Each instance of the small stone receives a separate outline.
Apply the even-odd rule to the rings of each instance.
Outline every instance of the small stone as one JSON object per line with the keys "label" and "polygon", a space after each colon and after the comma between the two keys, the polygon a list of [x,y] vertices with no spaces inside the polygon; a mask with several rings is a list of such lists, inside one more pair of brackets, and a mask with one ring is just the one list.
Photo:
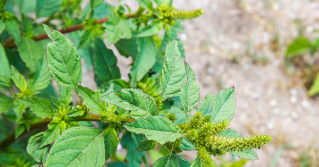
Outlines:
{"label": "small stone", "polygon": [[290,100],[292,103],[296,103],[297,101],[297,97],[296,96],[292,96],[291,95]]}
{"label": "small stone", "polygon": [[277,105],[277,101],[274,99],[273,99],[269,102],[270,106],[276,106]]}
{"label": "small stone", "polygon": [[302,103],[303,108],[304,107],[308,107],[309,103],[307,100],[303,100]]}

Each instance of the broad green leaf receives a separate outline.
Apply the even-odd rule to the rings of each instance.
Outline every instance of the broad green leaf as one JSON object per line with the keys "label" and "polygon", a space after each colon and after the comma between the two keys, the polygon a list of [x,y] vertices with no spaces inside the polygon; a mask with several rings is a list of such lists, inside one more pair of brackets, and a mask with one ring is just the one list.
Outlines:
{"label": "broad green leaf", "polygon": [[45,30],[48,35],[53,41],[53,42],[48,43],[47,48],[47,58],[48,64],[51,74],[58,84],[65,88],[69,90],[77,91],[78,84],[81,84],[82,76],[82,68],[80,55],[78,53],[72,42],[68,39],[62,34],[58,31],[54,31],[51,33],[50,29],[44,24]]}
{"label": "broad green leaf", "polygon": [[164,34],[163,39],[161,45],[161,51],[164,51],[167,45],[171,40],[171,33],[173,33],[169,30],[166,30]]}
{"label": "broad green leaf", "polygon": [[104,137],[105,147],[105,160],[106,160],[116,152],[117,148],[117,147],[119,144],[119,140],[117,136],[117,134],[114,128],[110,127],[108,127],[105,131]]}
{"label": "broad green leaf", "polygon": [[34,135],[30,137],[29,141],[28,142],[27,149],[27,153],[36,161],[40,163],[43,162],[45,162],[46,157],[49,151],[49,146],[43,147],[44,148],[39,148],[39,145],[43,138],[44,131],[39,133]]}
{"label": "broad green leaf", "polygon": [[[0,85],[6,86],[10,86],[11,85],[10,78],[11,73],[10,72],[10,66],[4,49],[2,45],[0,43]],[[1,22],[0,24],[1,26]]]}
{"label": "broad green leaf", "polygon": [[199,157],[197,156],[195,160],[192,162],[191,167],[202,167],[202,163]]}
{"label": "broad green leaf", "polygon": [[317,38],[312,41],[312,46],[310,50],[310,53],[312,56],[318,51],[319,47],[319,38]]}
{"label": "broad green leaf", "polygon": [[132,38],[128,39],[121,39],[115,43],[115,46],[120,54],[126,57],[127,57],[131,56],[133,60],[136,60],[138,53],[139,53],[138,50],[137,38]]}
{"label": "broad green leaf", "polygon": [[45,51],[38,43],[31,39],[23,37],[21,37],[20,41],[17,46],[19,52],[22,59],[26,64],[26,65],[33,73],[36,69],[36,66],[38,62],[43,56],[45,53]]}
{"label": "broad green leaf", "polygon": [[170,154],[170,155],[159,159],[156,161],[153,167],[190,167],[191,164],[186,160],[180,157],[179,155],[175,154]]}
{"label": "broad green leaf", "polygon": [[154,21],[149,25],[143,28],[136,36],[139,37],[144,37],[151,36],[155,35],[159,33],[163,26],[163,23],[159,20],[155,20],[157,21]]}
{"label": "broad green leaf", "polygon": [[87,127],[75,127],[67,130],[59,137],[52,147],[47,157],[45,164],[45,166],[56,167],[60,166],[77,167],[102,167],[105,163],[105,159],[104,140],[103,136],[104,132],[100,129],[91,128]]}
{"label": "broad green leaf", "polygon": [[198,111],[199,112],[201,112],[203,116],[211,116],[213,110],[213,106],[214,102],[216,96],[213,94],[207,94],[205,98],[203,100]]}
{"label": "broad green leaf", "polygon": [[46,99],[31,97],[29,98],[24,98],[18,99],[18,101],[26,106],[30,107],[30,110],[37,116],[41,118],[52,118],[54,113],[52,105],[52,103],[50,100]]}
{"label": "broad green leaf", "polygon": [[131,136],[135,143],[137,145],[143,141],[144,139],[144,135],[142,134],[131,133]]}
{"label": "broad green leaf", "polygon": [[138,82],[142,79],[153,66],[154,65],[156,60],[156,56],[157,48],[155,40],[151,37],[146,37],[144,38],[138,38],[138,50],[139,52],[136,60],[132,69],[131,70],[131,84],[135,87],[137,83]]}
{"label": "broad green leaf", "polygon": [[93,91],[88,88],[80,86],[79,87],[79,94],[83,99],[84,104],[94,112],[101,113],[107,111],[106,104],[105,102],[99,100],[102,96],[102,94],[98,91],[93,92]]}
{"label": "broad green leaf", "polygon": [[181,53],[181,58],[184,59],[185,59],[185,52],[182,41],[180,39],[176,39],[178,42],[178,48]]}
{"label": "broad green leaf", "polygon": [[37,0],[36,5],[36,13],[37,17],[47,17],[53,14],[59,10],[61,5],[62,5],[62,0]]}
{"label": "broad green leaf", "polygon": [[17,45],[20,41],[20,32],[18,23],[13,19],[8,19],[5,21],[6,29],[13,37],[14,39],[14,41]]}
{"label": "broad green leaf", "polygon": [[30,13],[35,12],[36,2],[36,0],[14,0],[14,1],[17,5],[19,9],[19,10],[21,13],[26,14]]}
{"label": "broad green leaf", "polygon": [[48,67],[45,56],[43,59],[39,61],[36,67],[36,71],[32,78],[32,80],[30,86],[31,90],[34,91],[41,90],[46,88],[50,85],[51,79],[50,73]]}
{"label": "broad green leaf", "polygon": [[[258,159],[257,154],[252,150],[254,149],[249,149],[241,152],[237,151],[232,151],[231,153],[235,156],[237,156],[241,158],[254,160]],[[223,136],[235,138],[236,137],[243,137],[240,134],[235,131],[231,129],[226,129],[225,131],[220,134],[221,135]]]}
{"label": "broad green leaf", "polygon": [[15,113],[16,117],[16,122],[18,122],[22,117],[24,112],[27,107],[25,106],[17,100],[14,100],[13,103],[14,107],[13,105],[13,109]]}
{"label": "broad green leaf", "polygon": [[111,15],[110,13],[109,19],[108,21],[104,23],[104,25],[108,40],[108,45],[113,44],[111,43],[116,43],[119,39],[128,38],[128,39],[132,37],[132,34],[130,29],[126,23],[124,19],[114,13],[112,13]]}
{"label": "broad green leaf", "polygon": [[106,47],[102,39],[96,39],[95,42],[95,46],[93,58],[94,58],[94,68],[95,72],[100,80],[104,82],[104,83],[109,81],[113,79],[121,78],[121,76],[119,68],[117,66],[117,59],[114,54],[113,51],[107,48]]}
{"label": "broad green leaf", "polygon": [[85,30],[82,35],[80,39],[80,40],[79,44],[77,48],[79,49],[87,46],[96,39],[96,36],[94,32],[92,31],[94,30]]}
{"label": "broad green leaf", "polygon": [[140,118],[135,122],[130,123],[126,123],[124,126],[127,130],[140,134],[144,134],[148,140],[152,140],[156,141],[161,144],[163,144],[167,142],[173,142],[177,139],[184,136],[183,135],[181,129],[169,120],[163,117],[159,116],[155,116],[153,117]]}
{"label": "broad green leaf", "polygon": [[127,150],[127,154],[126,158],[128,162],[129,166],[130,167],[136,167],[141,166],[142,160],[142,156],[145,154],[140,152],[135,152],[135,150],[137,146],[133,139],[132,140],[131,134],[130,132],[126,132],[123,136],[121,141],[121,145]]}
{"label": "broad green leaf", "polygon": [[185,112],[180,109],[181,108],[175,107],[174,106],[168,111],[171,113],[175,114],[175,115],[177,119],[174,123],[177,125],[178,124],[180,124],[187,121],[187,117]]}
{"label": "broad green leaf", "polygon": [[64,132],[66,128],[66,124],[65,121],[53,121],[49,124],[48,125],[48,130],[44,132],[43,138],[39,145],[39,148],[41,148],[49,144],[54,142],[59,136],[62,132]]}
{"label": "broad green leaf", "polygon": [[154,116],[158,114],[158,110],[155,102],[152,98],[148,98],[142,91],[135,89],[122,89],[121,91],[112,93],[101,98],[100,99],[108,103],[110,103],[116,105],[122,109],[131,111],[130,115],[133,119],[137,119],[143,117],[145,117]]}
{"label": "broad green leaf", "polygon": [[67,114],[68,117],[77,117],[81,116],[85,114],[85,110],[80,109],[76,108],[74,109]]}
{"label": "broad green leaf", "polygon": [[163,101],[169,97],[180,96],[181,86],[186,77],[185,66],[185,65],[180,59],[180,53],[177,47],[178,46],[178,42],[174,40],[175,41],[173,41],[167,45],[165,53],[165,59],[164,63],[163,68],[160,75],[160,83],[162,99]]}
{"label": "broad green leaf", "polygon": [[181,90],[181,94],[180,96],[182,105],[184,106],[184,110],[188,118],[190,111],[199,103],[199,87],[196,81],[194,72],[193,71],[187,63],[185,63],[187,80],[183,82]]}
{"label": "broad green leaf", "polygon": [[5,24],[1,19],[0,21],[0,35],[2,33],[5,28]]}
{"label": "broad green leaf", "polygon": [[106,167],[129,167],[126,163],[122,162],[109,162],[105,164],[108,166]]}
{"label": "broad green leaf", "polygon": [[288,57],[292,57],[296,55],[302,54],[310,50],[312,46],[311,42],[306,38],[304,37],[300,37],[296,39],[292,42],[292,43],[288,45],[286,52],[286,56]]}
{"label": "broad green leaf", "polygon": [[319,73],[317,73],[316,78],[315,78],[313,83],[307,93],[308,93],[309,96],[313,96],[319,93]]}
{"label": "broad green leaf", "polygon": [[153,9],[152,1],[150,0],[138,0],[140,6],[141,6],[146,9],[150,11],[154,10]]}
{"label": "broad green leaf", "polygon": [[9,111],[13,106],[13,101],[9,97],[5,95],[0,92],[0,113],[5,113]]}
{"label": "broad green leaf", "polygon": [[137,152],[150,151],[148,150],[154,149],[154,148],[157,144],[157,142],[155,141],[149,140],[145,140],[143,141],[136,146],[138,147],[134,150]]}
{"label": "broad green leaf", "polygon": [[157,5],[158,7],[165,6],[163,5],[171,6],[172,2],[172,0],[154,0],[154,1]]}
{"label": "broad green leaf", "polygon": [[230,88],[220,91],[216,97],[214,104],[213,109],[212,115],[210,121],[213,122],[219,122],[225,120],[231,120],[233,117],[236,105],[235,98],[235,89],[233,88]]}
{"label": "broad green leaf", "polygon": [[19,89],[22,92],[26,90],[27,88],[27,82],[22,74],[20,74],[12,65],[11,68],[11,75],[12,73],[11,77],[15,84]]}
{"label": "broad green leaf", "polygon": [[186,151],[192,150],[196,150],[196,147],[184,137],[183,138],[181,142],[181,148],[184,150],[188,150]]}

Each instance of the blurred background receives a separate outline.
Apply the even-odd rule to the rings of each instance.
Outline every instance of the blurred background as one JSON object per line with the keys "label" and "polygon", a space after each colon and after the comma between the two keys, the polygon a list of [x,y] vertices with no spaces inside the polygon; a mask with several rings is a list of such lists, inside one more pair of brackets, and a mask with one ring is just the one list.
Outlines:
{"label": "blurred background", "polygon": [[[313,92],[310,97],[308,90],[314,82],[318,67],[318,54],[311,56],[304,47],[305,43],[297,41],[297,46],[292,47],[292,56],[287,56],[287,48],[297,37],[304,37],[313,43],[318,35],[319,4],[318,0],[198,0],[194,1],[188,0],[174,0],[172,5],[184,10],[204,9],[204,14],[198,18],[182,22],[185,31],[180,36],[184,43],[186,59],[195,72],[201,91],[201,100],[207,92],[217,94],[219,90],[235,86],[236,90],[236,111],[230,127],[235,129],[244,136],[249,136],[255,134],[268,134],[274,139],[260,150],[255,150],[260,160],[249,161],[246,166],[258,167],[275,166],[282,167],[301,166],[305,167],[319,166],[319,150],[318,146],[319,128],[319,99]],[[131,61],[117,54],[119,64],[123,77],[126,78],[129,71],[128,65]],[[83,85],[92,88],[96,88],[93,77],[93,71],[88,72],[84,67]],[[191,161],[196,158],[196,152],[189,151],[182,153],[184,157]],[[137,1],[121,1],[131,7],[133,11],[138,7]],[[117,0],[108,1],[111,5],[117,5]],[[223,157],[231,161],[230,154]],[[298,47],[303,47],[302,53]]]}

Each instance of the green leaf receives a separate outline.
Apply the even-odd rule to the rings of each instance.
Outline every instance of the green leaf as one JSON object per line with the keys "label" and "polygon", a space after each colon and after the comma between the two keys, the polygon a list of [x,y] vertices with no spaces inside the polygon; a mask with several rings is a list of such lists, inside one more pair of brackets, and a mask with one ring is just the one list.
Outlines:
{"label": "green leaf", "polygon": [[[2,45],[0,43],[0,85],[6,86],[10,86],[11,85],[10,78],[11,73],[10,72],[10,66],[4,49]],[[0,24],[1,26],[1,22]]]}
{"label": "green leaf", "polygon": [[154,0],[154,1],[157,5],[159,7],[166,5],[171,6],[172,2],[172,0]]}
{"label": "green leaf", "polygon": [[62,0],[37,0],[36,5],[36,13],[37,17],[47,17],[51,15],[52,15],[59,10],[61,5],[62,5]]}
{"label": "green leaf", "polygon": [[151,11],[153,10],[153,6],[151,0],[138,0],[139,4],[139,5],[148,10]]}
{"label": "green leaf", "polygon": [[178,48],[181,53],[181,58],[184,59],[185,59],[185,52],[182,41],[180,39],[176,39],[178,42]]}
{"label": "green leaf", "polygon": [[105,147],[105,160],[106,160],[116,152],[117,148],[117,147],[119,144],[119,140],[117,136],[117,134],[114,128],[110,127],[108,127],[105,131],[104,137]]}
{"label": "green leaf", "polygon": [[107,165],[107,167],[129,167],[126,163],[122,162],[110,162],[106,163]]}
{"label": "green leaf", "polygon": [[105,101],[105,102],[113,104],[125,110],[131,110],[130,115],[133,119],[137,119],[143,117],[145,117],[154,116],[158,114],[158,110],[155,102],[152,98],[148,98],[142,91],[135,89],[122,89],[121,91],[112,93],[108,95],[102,97],[101,100]]}
{"label": "green leaf", "polygon": [[14,107],[13,105],[13,109],[16,115],[16,122],[17,122],[21,119],[26,108],[26,106],[25,106],[18,101],[19,100],[14,100],[13,103]]}
{"label": "green leaf", "polygon": [[44,131],[34,135],[30,137],[29,141],[28,142],[27,149],[27,153],[36,161],[40,163],[43,162],[45,162],[45,160],[49,151],[49,148],[51,147],[47,146],[42,148],[39,148],[39,145],[43,138]]}
{"label": "green leaf", "polygon": [[214,103],[212,115],[210,121],[213,122],[219,122],[225,120],[231,120],[233,117],[236,106],[235,95],[235,89],[233,88],[229,88],[219,92],[216,98]]}
{"label": "green leaf", "polygon": [[165,59],[164,63],[163,68],[160,75],[160,83],[162,99],[163,101],[168,98],[170,97],[179,96],[180,94],[182,82],[185,80],[186,76],[185,67],[184,63],[180,60],[180,53],[177,47],[178,46],[178,42],[174,40],[175,41],[173,41],[167,45],[165,53]]}
{"label": "green leaf", "polygon": [[36,71],[32,78],[32,80],[30,86],[31,90],[33,91],[42,90],[46,88],[50,85],[51,79],[50,73],[48,67],[45,57],[43,59],[39,61],[36,67]]}
{"label": "green leaf", "polygon": [[6,29],[9,33],[10,34],[13,36],[14,40],[14,41],[17,45],[20,41],[20,32],[18,23],[13,19],[8,19],[5,21]]}
{"label": "green leaf", "polygon": [[183,82],[181,90],[181,94],[180,96],[182,105],[184,106],[184,110],[188,118],[190,111],[199,103],[199,87],[196,81],[194,72],[193,71],[187,63],[185,63],[187,80],[184,82]]}
{"label": "green leaf", "polygon": [[12,65],[11,68],[11,75],[12,73],[11,77],[15,84],[19,89],[22,92],[26,90],[27,88],[27,82],[22,74],[20,74]]}
{"label": "green leaf", "polygon": [[59,136],[62,132],[64,132],[66,128],[66,124],[65,121],[53,121],[49,124],[48,125],[48,130],[44,132],[43,139],[38,147],[41,148],[49,144],[54,142]]}
{"label": "green leaf", "polygon": [[159,20],[155,20],[157,21],[154,21],[149,25],[143,28],[136,36],[139,37],[144,37],[151,36],[155,35],[159,33],[163,26],[163,23]]}
{"label": "green leaf", "polygon": [[101,113],[107,111],[106,104],[105,102],[99,100],[102,96],[102,94],[98,91],[93,92],[93,91],[88,88],[80,86],[79,87],[79,94],[84,100],[84,104],[94,112]]}
{"label": "green leaf", "polygon": [[[241,152],[237,151],[232,151],[231,153],[235,156],[237,156],[241,158],[254,160],[258,159],[257,154],[252,150],[254,149],[249,149]],[[223,136],[235,138],[236,137],[243,137],[240,134],[235,131],[231,129],[226,129],[225,131],[220,134],[221,135]]]}
{"label": "green leaf", "polygon": [[181,148],[184,150],[188,150],[186,151],[192,150],[196,150],[196,147],[184,137],[183,136],[181,143]]}
{"label": "green leaf", "polygon": [[48,64],[51,74],[58,84],[65,88],[69,90],[77,91],[78,84],[81,84],[82,76],[82,70],[81,59],[72,42],[68,39],[62,34],[58,31],[54,31],[51,33],[49,28],[44,24],[45,30],[48,35],[53,41],[53,42],[48,43],[47,48],[47,58]]}
{"label": "green leaf", "polygon": [[53,110],[52,103],[50,100],[46,99],[31,97],[30,98],[26,98],[18,99],[18,101],[26,106],[30,107],[30,110],[37,116],[41,118],[51,118],[55,115],[53,115],[54,111]]}
{"label": "green leaf", "polygon": [[202,167],[202,163],[198,156],[197,156],[195,160],[192,162],[191,167]]}
{"label": "green leaf", "polygon": [[203,100],[198,111],[198,112],[202,113],[203,116],[211,116],[213,108],[214,101],[216,96],[213,94],[207,94],[205,98]]}
{"label": "green leaf", "polygon": [[136,146],[138,147],[134,150],[137,152],[150,151],[148,150],[154,149],[154,148],[157,144],[157,142],[155,141],[149,140],[145,140],[143,141]]}
{"label": "green leaf", "polygon": [[170,154],[170,155],[159,159],[156,161],[153,167],[190,167],[190,163],[186,160],[180,157],[179,155],[175,154]]}
{"label": "green leaf", "polygon": [[27,67],[32,71],[30,72],[34,72],[36,69],[37,62],[42,58],[45,53],[45,51],[38,43],[31,39],[23,37],[21,37],[20,41],[17,46],[18,50],[20,54],[21,59],[25,62]]}
{"label": "green leaf", "polygon": [[25,124],[18,124],[18,125],[15,131],[15,139],[17,139],[25,130],[26,129]]}
{"label": "green leaf", "polygon": [[137,146],[133,139],[132,140],[131,134],[130,132],[126,132],[123,136],[121,142],[122,146],[127,150],[127,154],[126,158],[130,167],[134,167],[141,166],[142,160],[142,156],[145,154],[140,152],[136,152],[133,150],[135,150]]}
{"label": "green leaf", "polygon": [[145,134],[145,135],[148,140],[152,140],[156,141],[161,144],[163,144],[167,142],[173,142],[177,139],[184,136],[183,135],[181,129],[169,120],[163,117],[159,116],[155,116],[153,117],[140,118],[135,122],[130,123],[126,123],[124,126],[127,130],[140,134]]}
{"label": "green leaf", "polygon": [[95,46],[93,58],[94,58],[94,68],[95,72],[100,80],[104,82],[104,83],[109,81],[113,79],[121,78],[121,76],[119,68],[117,66],[117,59],[114,54],[113,51],[107,48],[102,40],[98,38],[98,39],[95,40]]}
{"label": "green leaf", "polygon": [[20,12],[24,14],[26,14],[30,13],[35,12],[36,2],[36,0],[27,0],[29,1],[21,0],[14,0],[14,1],[17,5],[19,9],[19,13]]}
{"label": "green leaf", "polygon": [[62,134],[54,144],[51,149],[49,153],[46,161],[45,166],[57,166],[80,167],[91,167],[95,166],[100,167],[105,164],[105,157],[103,131],[104,130],[86,127],[75,127],[67,130]]}
{"label": "green leaf", "polygon": [[2,33],[5,28],[5,24],[1,19],[0,21],[0,35]]}
{"label": "green leaf", "polygon": [[115,43],[115,46],[120,54],[126,57],[127,57],[131,56],[133,60],[135,60],[139,52],[138,53],[138,49],[137,38],[132,38],[128,39],[121,39]]}
{"label": "green leaf", "polygon": [[0,92],[0,113],[5,113],[9,111],[13,106],[13,101],[9,97],[5,95]]}
{"label": "green leaf", "polygon": [[177,125],[178,124],[182,124],[180,123],[186,122],[187,118],[186,113],[180,109],[181,108],[175,107],[174,106],[168,111],[171,113],[175,114],[175,115],[177,119],[174,123]]}
{"label": "green leaf", "polygon": [[286,52],[286,56],[290,58],[296,55],[299,55],[304,53],[310,50],[312,46],[311,42],[306,38],[304,37],[300,37],[296,39],[292,42],[292,43],[288,45]]}
{"label": "green leaf", "polygon": [[109,20],[108,21],[104,23],[104,25],[108,40],[108,45],[115,43],[120,39],[127,38],[131,38],[132,36],[131,30],[130,29],[126,23],[124,19],[114,13],[113,13],[109,16]]}
{"label": "green leaf", "polygon": [[131,70],[131,84],[132,84],[134,88],[136,85],[153,66],[154,65],[156,60],[156,56],[157,48],[155,40],[151,37],[146,37],[144,38],[138,38],[138,50],[139,52],[136,60],[132,69]]}
{"label": "green leaf", "polygon": [[313,96],[319,93],[319,73],[317,73],[316,78],[315,78],[313,83],[307,93],[308,93],[309,96]]}
{"label": "green leaf", "polygon": [[71,91],[68,90],[63,88],[62,86],[59,86],[59,99],[62,103],[63,102],[64,105],[69,105],[69,104],[72,100],[72,95]]}

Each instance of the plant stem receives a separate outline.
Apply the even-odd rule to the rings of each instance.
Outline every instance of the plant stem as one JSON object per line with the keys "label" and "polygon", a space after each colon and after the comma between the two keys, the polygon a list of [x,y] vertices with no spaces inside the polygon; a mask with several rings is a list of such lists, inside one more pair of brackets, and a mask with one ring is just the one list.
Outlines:
{"label": "plant stem", "polygon": [[15,93],[12,87],[12,85],[10,85],[9,88],[12,96],[16,94]]}
{"label": "plant stem", "polygon": [[[69,33],[75,31],[80,30],[84,28],[83,24],[77,24],[79,25],[72,26],[68,28],[64,29],[57,30],[63,34]],[[15,43],[13,38],[12,38],[5,42],[3,46],[7,48],[13,48],[17,47]],[[47,34],[43,34],[33,37],[33,40],[38,41],[43,40],[49,38]],[[104,19],[100,19],[95,22],[97,24],[101,24],[109,20],[107,19],[109,18],[102,18]],[[134,14],[129,14],[125,16],[128,18],[135,18],[139,16],[135,14]]]}
{"label": "plant stem", "polygon": [[[27,133],[29,132],[26,130],[17,138],[15,138],[15,131],[12,132],[5,138],[0,142],[0,150],[4,150],[7,148],[17,140]],[[52,120],[53,119],[45,118],[47,119],[43,119],[32,122],[30,126],[30,131],[42,127],[46,127]],[[73,121],[101,121],[100,116],[101,115],[91,114],[86,114],[86,115],[73,119]],[[130,118],[121,118],[121,121],[122,123],[133,122],[134,120]]]}

